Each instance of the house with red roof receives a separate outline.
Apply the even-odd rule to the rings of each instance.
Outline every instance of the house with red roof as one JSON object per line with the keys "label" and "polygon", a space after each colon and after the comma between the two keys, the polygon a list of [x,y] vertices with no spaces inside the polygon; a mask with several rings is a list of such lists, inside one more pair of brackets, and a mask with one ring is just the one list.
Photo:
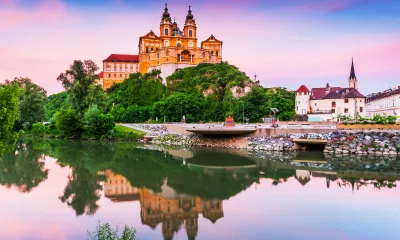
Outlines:
{"label": "house with red roof", "polygon": [[139,70],[139,55],[117,54],[111,54],[110,56],[103,60],[103,71],[99,74],[100,80],[102,83],[103,91],[110,87],[115,83],[120,83],[129,77],[130,74],[137,73]]}
{"label": "house with red roof", "polygon": [[297,115],[307,115],[310,122],[311,121],[338,121],[341,116],[346,115],[355,119],[358,116],[366,116],[365,101],[366,97],[358,91],[357,84],[357,79],[355,74],[354,63],[352,59],[350,75],[348,79],[348,87],[344,88],[340,87],[331,87],[328,82],[325,87],[313,88],[309,89],[305,85],[301,85],[296,92],[296,102],[295,106]]}

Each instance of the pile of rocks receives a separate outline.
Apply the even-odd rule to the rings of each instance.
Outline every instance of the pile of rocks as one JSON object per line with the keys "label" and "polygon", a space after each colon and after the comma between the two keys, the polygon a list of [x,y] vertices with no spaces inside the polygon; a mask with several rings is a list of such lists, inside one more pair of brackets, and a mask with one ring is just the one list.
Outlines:
{"label": "pile of rocks", "polygon": [[167,129],[164,125],[160,124],[131,124],[133,127],[141,129],[144,129],[151,132],[148,133],[151,135],[155,135],[160,136],[169,134],[168,130]]}
{"label": "pile of rocks", "polygon": [[360,155],[393,156],[400,155],[400,132],[371,132],[367,133],[363,132],[352,133],[342,132],[334,132],[329,135],[327,143],[323,152],[328,154],[343,155],[353,155],[351,154]]}
{"label": "pile of rocks", "polygon": [[248,143],[247,145],[247,149],[252,150],[259,151],[277,151],[281,152],[286,151],[294,151],[294,147],[293,138],[290,136],[284,135],[286,136],[274,137],[269,136],[263,137],[252,137],[247,139]]}
{"label": "pile of rocks", "polygon": [[171,145],[190,146],[192,143],[192,137],[188,135],[169,134],[164,134],[166,135],[161,135],[154,139],[153,140],[152,142],[156,144]]}

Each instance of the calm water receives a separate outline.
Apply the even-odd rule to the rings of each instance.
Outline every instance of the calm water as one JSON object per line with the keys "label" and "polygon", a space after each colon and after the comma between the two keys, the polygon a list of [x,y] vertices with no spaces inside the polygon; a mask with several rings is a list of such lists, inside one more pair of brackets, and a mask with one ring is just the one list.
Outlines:
{"label": "calm water", "polygon": [[[213,151],[209,150],[157,149],[153,146],[135,145],[131,143],[98,143],[61,141],[57,140],[39,141],[24,140],[18,144],[15,151],[4,156],[0,163],[0,239],[86,239],[88,230],[94,230],[99,221],[122,226],[126,224],[136,227],[138,239],[340,239],[400,239],[400,194],[396,186],[400,184],[400,174],[396,173],[397,168],[387,168],[386,172],[377,167],[369,167],[370,172],[360,171],[344,172],[334,168],[325,168],[330,161],[317,154],[299,154],[292,159],[285,157],[264,155],[255,157],[246,152]],[[345,159],[338,163],[339,168],[348,162],[356,169],[357,162],[369,161],[370,166],[380,163],[400,160],[361,159]],[[273,162],[268,158],[277,158]]]}

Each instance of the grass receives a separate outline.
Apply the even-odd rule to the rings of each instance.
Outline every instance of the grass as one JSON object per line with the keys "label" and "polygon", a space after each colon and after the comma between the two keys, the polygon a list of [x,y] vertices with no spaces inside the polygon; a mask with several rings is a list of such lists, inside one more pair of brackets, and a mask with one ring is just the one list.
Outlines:
{"label": "grass", "polygon": [[117,140],[136,140],[142,138],[144,135],[145,137],[145,132],[140,131],[135,129],[130,128],[120,125],[117,124],[114,128],[114,135]]}

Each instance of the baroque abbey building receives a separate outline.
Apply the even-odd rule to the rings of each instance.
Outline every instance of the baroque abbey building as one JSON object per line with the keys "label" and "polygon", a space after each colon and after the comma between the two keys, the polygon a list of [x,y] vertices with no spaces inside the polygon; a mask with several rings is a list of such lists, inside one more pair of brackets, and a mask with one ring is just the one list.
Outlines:
{"label": "baroque abbey building", "polygon": [[101,83],[104,90],[110,87],[115,83],[119,83],[128,78],[130,74],[138,72],[144,74],[156,69],[161,71],[161,77],[165,83],[166,77],[172,74],[178,69],[197,65],[201,63],[220,63],[222,60],[222,42],[212,35],[198,46],[197,29],[196,23],[190,7],[187,14],[184,26],[182,31],[176,22],[172,20],[166,4],[161,20],[159,29],[160,31],[158,35],[152,31],[139,38],[139,55],[111,54],[107,59],[103,60],[103,72],[99,73]]}

